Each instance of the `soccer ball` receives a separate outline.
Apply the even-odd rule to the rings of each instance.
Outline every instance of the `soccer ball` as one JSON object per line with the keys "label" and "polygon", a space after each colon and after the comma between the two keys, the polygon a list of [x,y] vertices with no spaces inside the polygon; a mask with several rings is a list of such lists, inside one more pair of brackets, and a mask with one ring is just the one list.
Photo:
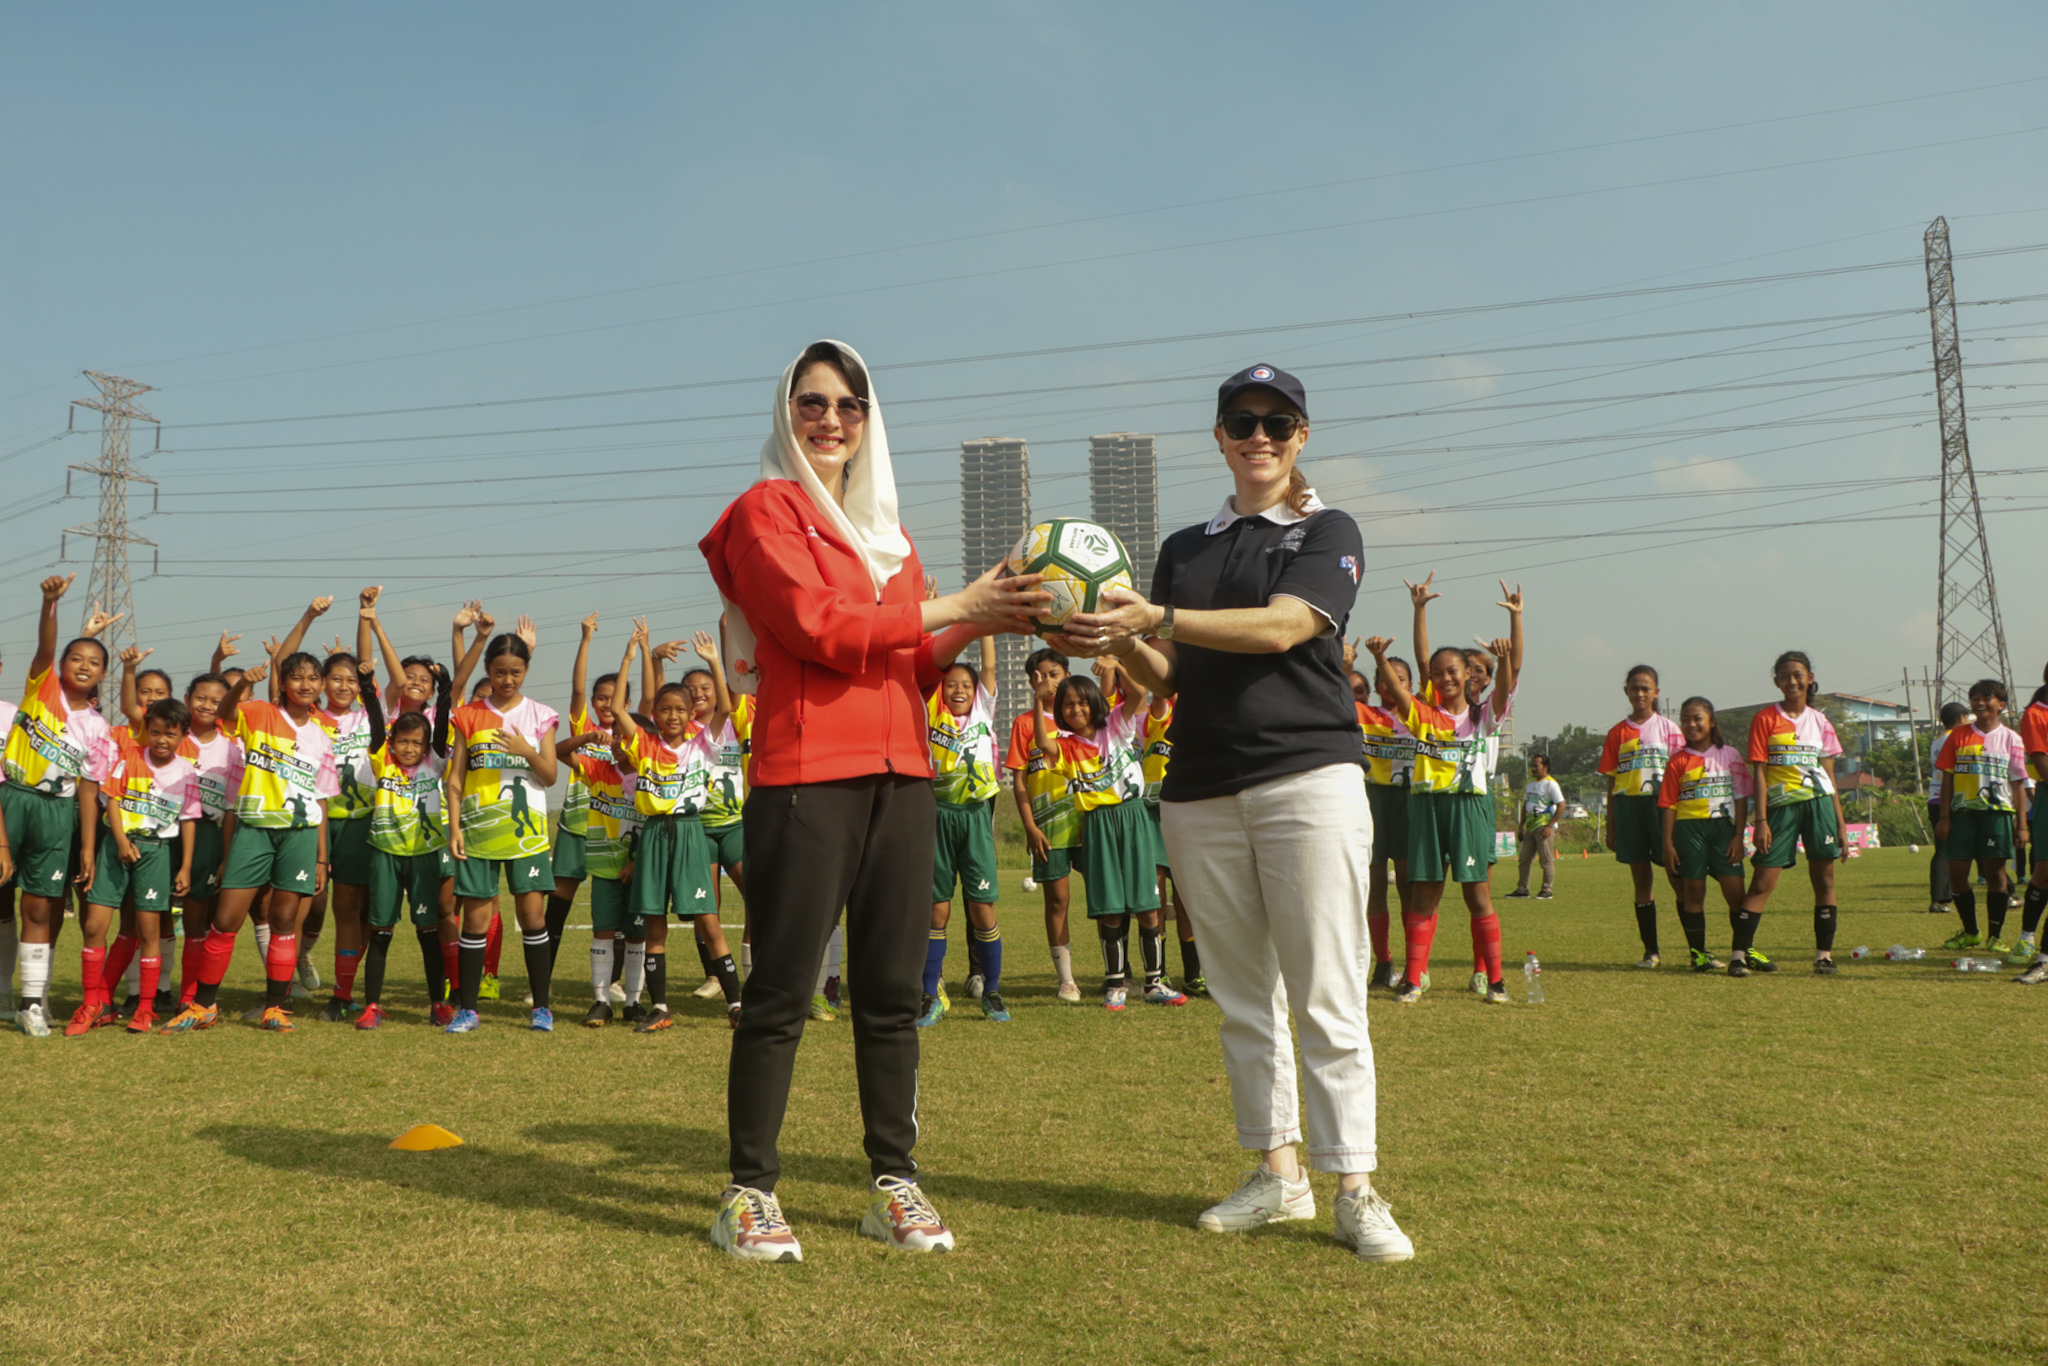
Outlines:
{"label": "soccer ball", "polygon": [[1075,613],[1096,611],[1103,590],[1110,587],[1135,588],[1131,564],[1124,547],[1111,531],[1095,523],[1077,519],[1056,519],[1033,526],[1011,551],[1007,561],[1013,573],[1043,575],[1041,590],[1053,596],[1051,607],[1032,621],[1041,634],[1054,633]]}

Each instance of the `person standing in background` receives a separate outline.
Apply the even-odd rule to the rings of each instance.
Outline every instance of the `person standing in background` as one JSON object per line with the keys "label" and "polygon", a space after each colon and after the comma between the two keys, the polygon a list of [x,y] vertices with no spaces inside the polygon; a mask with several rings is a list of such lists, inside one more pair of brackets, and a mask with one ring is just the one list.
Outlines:
{"label": "person standing in background", "polygon": [[1528,898],[1531,861],[1540,859],[1542,880],[1537,899],[1551,899],[1553,894],[1556,830],[1564,809],[1564,795],[1560,786],[1551,775],[1548,756],[1534,754],[1529,761],[1530,781],[1525,785],[1521,831],[1518,837],[1519,874],[1517,887],[1507,895],[1517,898]]}

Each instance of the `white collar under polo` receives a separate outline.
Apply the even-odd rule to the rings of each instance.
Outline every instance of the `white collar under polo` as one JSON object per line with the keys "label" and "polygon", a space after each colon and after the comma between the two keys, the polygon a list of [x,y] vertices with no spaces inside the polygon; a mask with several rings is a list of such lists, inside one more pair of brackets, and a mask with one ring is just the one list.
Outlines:
{"label": "white collar under polo", "polygon": [[[1288,526],[1302,521],[1324,507],[1312,487],[1308,492],[1306,511],[1297,514],[1285,498],[1271,507],[1256,515],[1277,525]],[[1205,526],[1205,535],[1218,535],[1240,519],[1241,515],[1234,508],[1234,494],[1226,497],[1219,513]]]}

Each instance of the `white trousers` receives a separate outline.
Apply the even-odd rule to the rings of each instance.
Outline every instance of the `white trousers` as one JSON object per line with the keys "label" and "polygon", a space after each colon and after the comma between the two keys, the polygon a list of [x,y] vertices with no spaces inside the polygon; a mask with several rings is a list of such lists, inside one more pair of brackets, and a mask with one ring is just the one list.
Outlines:
{"label": "white trousers", "polygon": [[1161,804],[1161,822],[1175,880],[1196,930],[1206,982],[1223,1015],[1222,1044],[1240,1146],[1266,1151],[1303,1137],[1288,1009],[1293,1002],[1306,1088],[1309,1165],[1325,1172],[1364,1172],[1376,1168],[1376,1077],[1367,1026],[1367,986],[1372,969],[1366,912],[1372,826],[1361,765],[1339,764],[1259,784],[1232,796]]}

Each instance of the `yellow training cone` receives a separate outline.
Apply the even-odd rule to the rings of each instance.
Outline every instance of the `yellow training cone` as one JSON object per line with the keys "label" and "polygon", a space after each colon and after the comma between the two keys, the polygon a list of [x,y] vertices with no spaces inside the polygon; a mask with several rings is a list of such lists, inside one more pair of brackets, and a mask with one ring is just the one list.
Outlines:
{"label": "yellow training cone", "polygon": [[404,1151],[419,1152],[438,1150],[463,1145],[463,1139],[438,1125],[427,1123],[410,1127],[389,1145],[391,1149]]}

